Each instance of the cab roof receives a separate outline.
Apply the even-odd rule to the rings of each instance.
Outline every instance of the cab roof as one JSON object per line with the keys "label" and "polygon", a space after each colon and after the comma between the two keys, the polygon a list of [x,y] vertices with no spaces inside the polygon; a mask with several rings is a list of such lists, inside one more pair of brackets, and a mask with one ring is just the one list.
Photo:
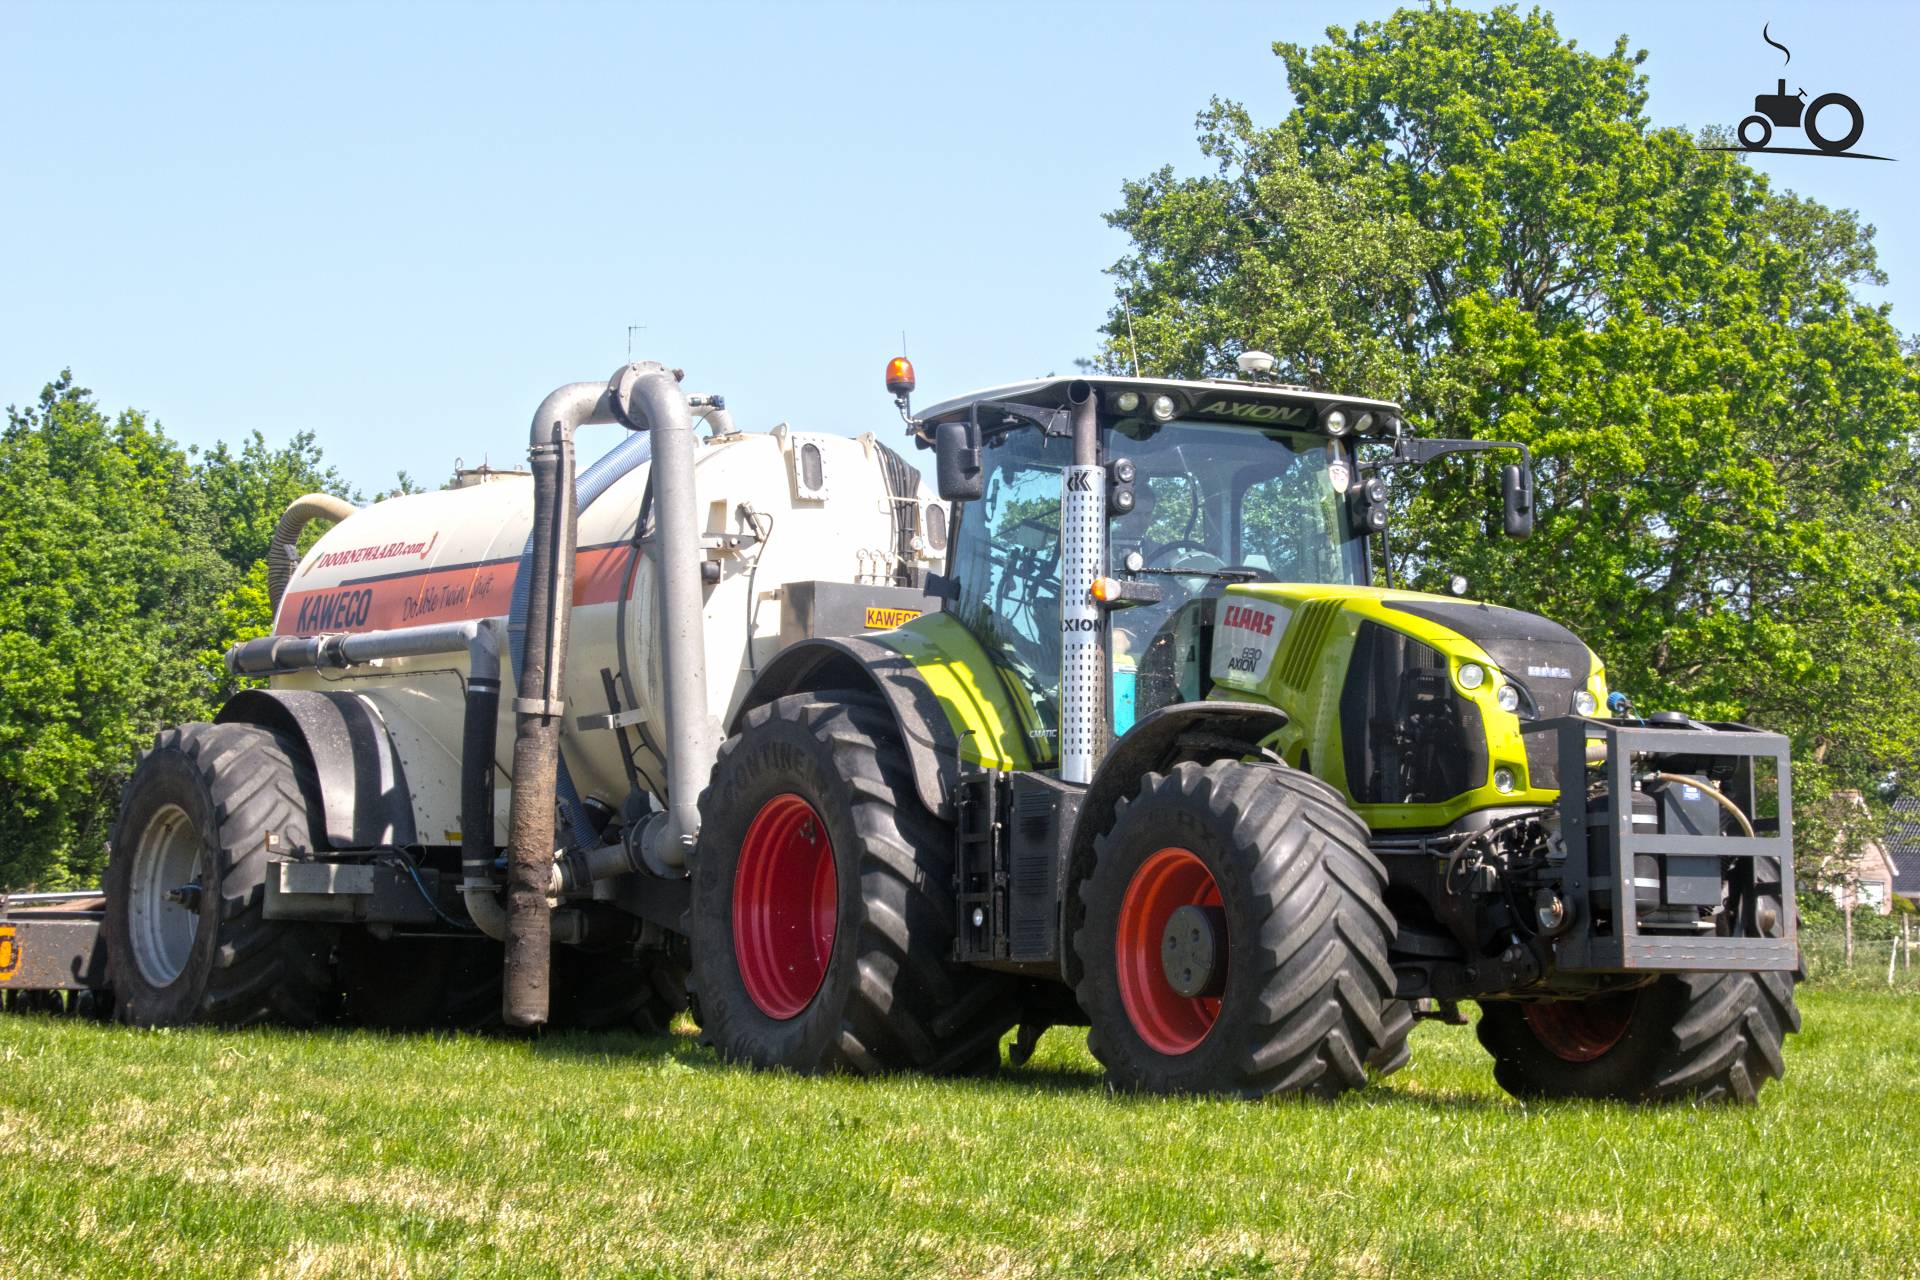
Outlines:
{"label": "cab roof", "polygon": [[926,423],[962,417],[973,405],[987,401],[1011,402],[1043,408],[1064,408],[1068,403],[1068,388],[1081,380],[1091,385],[1107,405],[1127,390],[1138,392],[1145,405],[1161,394],[1171,396],[1180,407],[1178,417],[1251,425],[1317,428],[1320,413],[1333,407],[1401,413],[1398,405],[1388,401],[1313,391],[1288,385],[1224,379],[1191,380],[1096,376],[1044,378],[981,389],[937,403],[915,416]]}

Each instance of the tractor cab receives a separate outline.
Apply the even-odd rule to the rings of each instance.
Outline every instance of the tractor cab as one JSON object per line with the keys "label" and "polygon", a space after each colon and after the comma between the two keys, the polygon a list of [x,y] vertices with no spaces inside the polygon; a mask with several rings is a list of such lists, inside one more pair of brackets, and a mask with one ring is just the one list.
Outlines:
{"label": "tractor cab", "polygon": [[[1206,697],[1217,602],[1230,585],[1249,582],[1366,583],[1368,568],[1362,520],[1354,511],[1357,439],[1392,440],[1401,421],[1393,404],[1256,383],[1119,378],[1039,380],[982,390],[938,404],[917,417],[921,441],[941,452],[942,495],[965,502],[952,536],[949,609],[1018,674],[1050,728],[1058,726],[1061,689],[1062,574],[1071,553],[1091,576],[1121,583],[1130,596],[1101,620],[1107,725],[1117,737],[1155,708]],[[1072,419],[1076,392],[1095,408],[1094,475],[1079,474],[1089,497],[1098,489],[1098,536],[1063,545],[1061,523],[1076,453]]]}

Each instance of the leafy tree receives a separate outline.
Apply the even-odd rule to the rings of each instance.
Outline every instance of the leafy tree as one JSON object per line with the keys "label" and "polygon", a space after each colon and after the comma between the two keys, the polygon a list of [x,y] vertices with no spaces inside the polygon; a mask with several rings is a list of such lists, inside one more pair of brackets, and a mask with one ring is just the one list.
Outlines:
{"label": "leafy tree", "polygon": [[[227,562],[243,573],[266,558],[271,536],[282,513],[294,499],[308,493],[323,492],[351,498],[349,487],[335,468],[325,466],[313,432],[299,432],[286,444],[275,449],[256,429],[237,453],[222,441],[199,457],[196,470],[214,521],[218,548]],[[306,536],[315,538],[321,530],[316,524]]]}
{"label": "leafy tree", "polygon": [[1395,571],[1400,580],[1429,587],[1464,571],[1480,596],[1557,617],[1584,634],[1639,704],[1762,723],[1794,736],[1799,794],[1811,801],[1843,786],[1874,792],[1911,773],[1920,750],[1920,706],[1906,693],[1920,681],[1920,519],[1916,503],[1920,373],[1885,311],[1860,301],[1854,286],[1881,281],[1869,228],[1852,214],[1776,189],[1732,153],[1702,149],[1685,131],[1648,124],[1641,52],[1580,50],[1541,11],[1473,13],[1433,6],[1330,32],[1321,46],[1277,45],[1297,107],[1278,125],[1258,127],[1240,106],[1216,100],[1198,119],[1209,175],[1181,178],[1168,168],[1128,185],[1110,221],[1131,237],[1100,363],[1157,375],[1221,376],[1248,346],[1273,352],[1284,380],[1401,401],[1416,431],[1525,441],[1536,455],[1538,531],[1527,545],[1489,537],[1490,467],[1454,460],[1396,479]]}
{"label": "leafy tree", "polygon": [[[212,643],[198,654],[201,665],[222,700],[243,684],[261,682],[236,680],[225,671],[224,654],[231,645],[266,634],[273,623],[267,591],[265,558],[278,521],[291,501],[307,493],[326,492],[357,499],[336,469],[325,465],[313,432],[299,432],[283,446],[273,447],[256,429],[237,452],[221,441],[199,457],[194,476],[209,509],[216,548],[233,571],[212,607],[217,624]],[[324,521],[310,522],[298,542],[303,553],[328,527]]]}
{"label": "leafy tree", "polygon": [[142,414],[130,411],[110,420],[65,372],[27,409],[9,408],[0,450],[0,615],[0,885],[57,887],[93,878],[100,866],[119,788],[135,755],[160,724],[204,717],[213,689],[196,655],[216,642],[214,603],[232,573],[217,551],[209,512],[185,454]]}

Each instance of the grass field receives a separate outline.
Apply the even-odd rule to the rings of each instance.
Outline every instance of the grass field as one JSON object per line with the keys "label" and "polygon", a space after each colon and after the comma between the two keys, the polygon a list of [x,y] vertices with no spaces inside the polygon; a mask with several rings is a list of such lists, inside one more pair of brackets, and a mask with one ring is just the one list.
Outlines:
{"label": "grass field", "polygon": [[1910,1277],[1920,1274],[1920,997],[1824,984],[1802,992],[1806,1031],[1789,1043],[1789,1075],[1753,1109],[1627,1109],[1603,1104],[1523,1108],[1499,1094],[1469,1028],[1421,1027],[1409,1070],[1336,1104],[1151,1101],[1110,1097],[1077,1033],[1050,1031],[1032,1065],[985,1081],[794,1079],[725,1068],[691,1037],[555,1037],[536,1042],[340,1033],[137,1032],[59,1017],[0,1017],[0,1276],[774,1276],[1409,1276]]}

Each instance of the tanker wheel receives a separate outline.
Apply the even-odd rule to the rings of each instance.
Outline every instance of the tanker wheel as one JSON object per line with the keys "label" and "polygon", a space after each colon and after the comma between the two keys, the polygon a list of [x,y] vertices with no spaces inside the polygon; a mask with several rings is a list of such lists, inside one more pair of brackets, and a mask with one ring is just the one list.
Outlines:
{"label": "tanker wheel", "polygon": [[691,940],[694,1011],[705,1035],[725,1056],[764,1068],[871,1073],[907,1069],[946,1073],[980,1071],[1019,1011],[1001,977],[949,963],[957,916],[951,887],[954,830],[921,807],[892,718],[878,699],[861,691],[789,695],[750,712],[743,730],[725,743],[701,802],[702,832],[692,880]]}
{"label": "tanker wheel", "polygon": [[266,919],[263,913],[270,838],[279,852],[311,850],[307,797],[318,789],[301,747],[271,730],[247,724],[195,724],[163,731],[137,766],[123,791],[105,879],[108,965],[116,1015],[122,1022],[152,1026],[205,1022],[241,1026],[271,1020],[310,1025],[331,1011],[335,992],[328,960],[335,932],[326,926]]}
{"label": "tanker wheel", "polygon": [[557,947],[553,970],[553,1008],[550,1029],[561,1031],[632,1031],[644,1034],[666,1034],[674,1017],[687,1008],[687,972],[681,960],[654,950],[631,956],[585,951],[575,947]]}
{"label": "tanker wheel", "polygon": [[486,937],[398,937],[380,940],[361,929],[342,936],[339,951],[345,1017],[357,1025],[389,1031],[449,1030],[479,1032],[497,1031],[504,1026],[502,1008],[503,947]]}
{"label": "tanker wheel", "polygon": [[1121,805],[1112,828],[1096,842],[1096,861],[1078,890],[1086,911],[1074,941],[1082,974],[1076,993],[1091,1022],[1089,1045],[1117,1087],[1158,1093],[1305,1094],[1329,1097],[1366,1083],[1370,1065],[1389,1070],[1403,1063],[1411,1012],[1392,999],[1395,983],[1387,955],[1395,924],[1384,903],[1385,872],[1369,850],[1366,828],[1327,785],[1298,769],[1224,760],[1207,765],[1191,762],[1146,777],[1137,797]]}
{"label": "tanker wheel", "polygon": [[1752,1102],[1765,1082],[1783,1075],[1783,1038],[1800,1027],[1791,973],[1729,973],[1666,974],[1647,987],[1578,1000],[1546,1003],[1484,1002],[1476,1032],[1494,1060],[1495,1079],[1506,1092],[1525,1099],[1608,1099],[1639,1102],[1678,1100]]}

